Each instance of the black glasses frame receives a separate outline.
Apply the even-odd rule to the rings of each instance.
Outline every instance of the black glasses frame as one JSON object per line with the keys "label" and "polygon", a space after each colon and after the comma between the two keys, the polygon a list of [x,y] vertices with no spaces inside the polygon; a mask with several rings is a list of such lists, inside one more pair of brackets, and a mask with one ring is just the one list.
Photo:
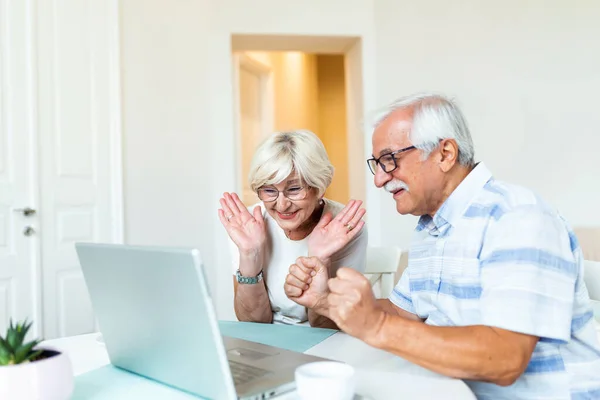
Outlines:
{"label": "black glasses frame", "polygon": [[[368,166],[373,175],[377,174],[376,173],[377,165],[379,165],[385,173],[390,173],[397,169],[398,165],[396,157],[399,154],[406,152],[417,148],[414,146],[410,146],[405,148],[404,148],[388,153],[382,155],[378,158],[371,158],[366,160]],[[379,160],[386,157],[390,158],[393,163],[393,168],[387,170],[383,163]]]}

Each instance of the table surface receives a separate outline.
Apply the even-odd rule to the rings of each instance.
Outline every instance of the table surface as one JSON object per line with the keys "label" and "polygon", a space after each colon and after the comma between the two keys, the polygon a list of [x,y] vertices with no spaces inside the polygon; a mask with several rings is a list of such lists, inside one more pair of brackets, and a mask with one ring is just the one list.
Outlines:
{"label": "table surface", "polygon": [[[458,400],[476,398],[463,381],[445,377],[378,349],[372,348],[361,341],[340,332],[333,335],[304,353],[348,363],[356,368],[356,391],[367,399],[380,400],[393,398],[414,399],[431,399],[450,398]],[[99,339],[100,333],[89,334],[51,340],[43,342],[42,345],[51,346],[64,352],[70,356],[75,376],[111,364],[104,344]],[[163,393],[173,393],[168,398],[177,399],[179,391],[160,385]],[[277,397],[282,400],[290,400],[298,398],[294,392]]]}

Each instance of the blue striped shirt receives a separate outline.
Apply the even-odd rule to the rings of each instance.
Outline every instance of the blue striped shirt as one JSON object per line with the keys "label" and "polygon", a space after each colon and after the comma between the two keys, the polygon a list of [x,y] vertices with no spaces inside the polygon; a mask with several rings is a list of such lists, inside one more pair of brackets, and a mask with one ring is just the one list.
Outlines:
{"label": "blue striped shirt", "polygon": [[466,381],[479,399],[600,399],[600,345],[597,338],[588,293],[583,281],[583,259],[576,237],[560,215],[530,190],[495,180],[489,170],[480,162],[443,204],[434,217],[424,216],[420,218],[409,252],[409,265],[389,298],[395,305],[424,319],[427,324],[438,326],[486,325],[540,337],[525,372],[513,385],[506,387],[484,382]]}

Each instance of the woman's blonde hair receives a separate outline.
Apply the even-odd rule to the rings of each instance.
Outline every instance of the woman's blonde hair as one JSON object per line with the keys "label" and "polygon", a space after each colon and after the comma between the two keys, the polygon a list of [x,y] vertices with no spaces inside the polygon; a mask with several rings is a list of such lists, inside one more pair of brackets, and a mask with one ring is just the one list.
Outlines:
{"label": "woman's blonde hair", "polygon": [[294,170],[304,183],[318,190],[318,197],[322,196],[331,183],[333,176],[334,168],[329,159],[323,144],[315,134],[307,130],[293,130],[295,131],[277,132],[268,137],[256,150],[251,163],[249,175],[250,187],[255,193],[261,186],[278,184],[287,178]]}

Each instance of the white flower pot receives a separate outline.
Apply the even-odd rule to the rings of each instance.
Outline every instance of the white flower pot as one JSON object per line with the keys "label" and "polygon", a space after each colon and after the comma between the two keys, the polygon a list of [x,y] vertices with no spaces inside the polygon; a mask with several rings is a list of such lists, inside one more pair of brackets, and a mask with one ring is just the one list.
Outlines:
{"label": "white flower pot", "polygon": [[65,400],[70,398],[73,392],[74,386],[74,381],[71,363],[67,355],[51,348],[43,347],[43,349],[57,353],[56,355],[36,361],[22,364],[5,366],[0,366],[0,399],[21,400]]}

